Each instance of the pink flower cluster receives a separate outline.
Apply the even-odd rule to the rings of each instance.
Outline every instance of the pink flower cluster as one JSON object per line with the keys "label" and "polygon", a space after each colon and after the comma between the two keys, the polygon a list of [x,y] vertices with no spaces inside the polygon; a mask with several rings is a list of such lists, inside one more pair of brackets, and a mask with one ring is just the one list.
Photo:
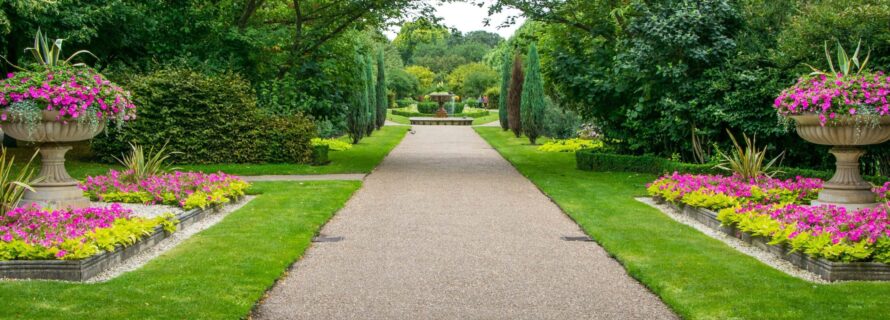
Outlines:
{"label": "pink flower cluster", "polygon": [[890,202],[890,182],[885,182],[882,186],[874,188],[875,189],[871,190],[877,194],[877,200],[880,202]]}
{"label": "pink flower cluster", "polygon": [[756,205],[742,208],[737,211],[738,214],[768,214],[772,220],[778,221],[783,230],[790,226],[795,226],[794,232],[790,233],[788,238],[792,239],[802,233],[807,232],[814,236],[829,234],[833,244],[844,243],[854,243],[867,240],[870,245],[882,237],[890,237],[890,222],[886,206],[880,206],[873,209],[869,208],[852,211],[848,211],[844,208],[830,205],[814,206],[807,206],[791,204],[777,208],[760,205]]}
{"label": "pink flower cluster", "polygon": [[855,115],[860,114],[885,116],[890,114],[890,104],[887,99],[890,94],[890,77],[885,76],[881,71],[874,74],[855,76],[844,76],[840,74],[832,78],[825,75],[813,77],[803,77],[793,86],[781,92],[773,104],[781,116],[808,114],[818,114],[823,126],[829,121],[844,115]]}
{"label": "pink flower cluster", "polygon": [[199,172],[183,172],[179,171],[137,179],[133,175],[132,171],[121,172],[111,169],[107,175],[89,177],[79,186],[93,198],[100,200],[106,200],[107,195],[113,193],[130,193],[143,192],[148,193],[152,198],[146,202],[153,204],[159,203],[183,206],[188,197],[198,191],[208,194],[220,189],[227,189],[235,183],[247,185],[240,178],[220,172],[212,174],[207,174]]}
{"label": "pink flower cluster", "polygon": [[[822,189],[823,181],[819,179],[798,177],[794,179],[783,180],[766,177],[755,179],[746,180],[737,175],[730,176],[682,174],[676,172],[672,174],[663,176],[654,182],[647,185],[647,187],[656,186],[660,190],[659,194],[670,194],[675,197],[674,201],[679,200],[688,193],[705,190],[710,194],[723,194],[731,197],[742,198],[752,198],[752,187],[756,186],[762,191],[766,192],[770,190],[784,190],[798,195],[798,199],[805,199],[815,195]],[[764,198],[765,201],[777,200]]]}
{"label": "pink flower cluster", "polygon": [[[93,111],[99,119],[108,119],[118,117],[122,120],[129,120],[135,118],[135,106],[131,101],[131,94],[103,77],[95,71],[87,67],[57,67],[40,71],[12,73],[4,80],[0,80],[0,106],[5,108],[13,103],[29,100],[37,102],[42,110],[59,112],[59,120],[74,119]],[[0,116],[0,120],[6,120],[7,115],[5,111]]]}
{"label": "pink flower cluster", "polygon": [[[37,204],[11,210],[0,218],[0,239],[4,242],[11,242],[15,240],[20,240],[29,244],[50,247],[58,245],[69,239],[79,238],[87,233],[98,229],[111,227],[116,219],[129,219],[131,211],[123,208],[119,205],[114,204],[106,208],[87,208],[67,210],[60,210],[44,211]],[[56,254],[57,258],[61,258],[67,253],[63,249]]]}

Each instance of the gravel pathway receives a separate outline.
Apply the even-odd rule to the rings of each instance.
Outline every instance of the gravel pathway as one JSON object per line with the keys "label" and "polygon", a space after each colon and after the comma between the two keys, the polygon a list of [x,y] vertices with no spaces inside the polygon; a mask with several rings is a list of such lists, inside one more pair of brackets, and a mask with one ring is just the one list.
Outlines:
{"label": "gravel pathway", "polygon": [[518,172],[469,127],[451,126],[415,126],[416,134],[407,136],[365,181],[363,187],[323,229],[322,235],[344,238],[339,242],[316,242],[259,305],[252,316],[258,319],[676,319],[675,315],[657,297],[636,281],[596,243],[563,241],[562,236],[584,236],[583,232],[559,208]]}
{"label": "gravel pathway", "polygon": [[364,179],[367,174],[362,173],[360,174],[329,174],[307,175],[271,175],[249,176],[239,176],[247,182],[265,181],[360,181]]}

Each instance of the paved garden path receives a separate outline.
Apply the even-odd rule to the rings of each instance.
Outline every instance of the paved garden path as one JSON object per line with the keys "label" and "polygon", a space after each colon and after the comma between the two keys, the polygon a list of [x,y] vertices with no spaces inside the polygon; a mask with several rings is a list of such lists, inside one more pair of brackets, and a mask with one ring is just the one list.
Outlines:
{"label": "paved garden path", "polygon": [[582,230],[530,182],[519,173],[469,127],[443,126],[415,126],[416,134],[409,134],[365,181],[363,187],[321,231],[325,237],[343,237],[341,241],[315,243],[272,290],[253,315],[257,319],[671,319],[676,317],[658,298],[629,276],[622,267],[593,242],[573,242],[561,240],[561,236],[583,236]]}

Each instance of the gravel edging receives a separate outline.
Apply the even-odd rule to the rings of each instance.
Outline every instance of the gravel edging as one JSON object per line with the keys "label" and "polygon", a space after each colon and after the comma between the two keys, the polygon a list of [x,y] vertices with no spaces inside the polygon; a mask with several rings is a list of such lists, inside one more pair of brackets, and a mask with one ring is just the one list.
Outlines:
{"label": "gravel edging", "polygon": [[180,230],[178,230],[156,245],[130,258],[123,263],[106,270],[83,283],[96,283],[108,281],[124,273],[136,270],[155,258],[178,245],[195,234],[211,227],[222,220],[229,214],[239,209],[255,198],[257,196],[245,196],[239,201],[224,206],[209,216]]}
{"label": "gravel edging", "polygon": [[822,279],[819,275],[794,266],[793,264],[783,259],[776,257],[771,253],[751,245],[737,238],[729,236],[723,233],[713,229],[692,218],[678,213],[668,205],[656,203],[652,198],[646,197],[638,197],[634,199],[659,210],[667,216],[680,223],[689,226],[710,237],[719,240],[734,249],[746,255],[750,256],[771,267],[796,278],[814,283],[825,284],[832,283]]}

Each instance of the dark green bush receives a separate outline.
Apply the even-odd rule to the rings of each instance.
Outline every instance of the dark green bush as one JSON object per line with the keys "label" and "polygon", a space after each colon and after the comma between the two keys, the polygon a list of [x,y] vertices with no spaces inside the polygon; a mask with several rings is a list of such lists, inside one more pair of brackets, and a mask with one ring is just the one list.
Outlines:
{"label": "dark green bush", "polygon": [[451,110],[453,115],[454,114],[459,114],[463,113],[465,105],[463,103],[447,102],[445,105],[446,110]]}
{"label": "dark green bush", "polygon": [[173,68],[133,77],[127,87],[133,92],[137,111],[137,119],[119,128],[111,126],[106,134],[101,134],[92,141],[92,149],[99,159],[109,162],[126,151],[128,142],[149,146],[159,146],[168,141],[169,150],[181,152],[173,155],[172,160],[179,163],[240,163],[281,162],[304,163],[310,160],[312,151],[310,139],[317,134],[314,124],[302,115],[278,116],[267,115],[257,108],[255,96],[248,82],[233,74],[207,75],[188,69]]}
{"label": "dark green bush", "polygon": [[[599,152],[598,150],[580,150],[575,153],[577,168],[585,171],[608,172],[632,172],[656,174],[662,174],[674,172],[696,174],[720,174],[727,175],[726,171],[714,168],[713,164],[694,164],[677,162],[653,156],[643,156],[623,155]],[[779,173],[773,177],[783,179],[793,178],[797,176],[812,178],[817,178],[827,181],[832,177],[833,172],[816,170],[781,167]],[[864,176],[865,179],[875,184],[882,184],[890,180],[888,177],[876,176]]]}
{"label": "dark green bush", "polygon": [[417,102],[412,99],[409,98],[405,99],[397,100],[396,103],[399,108],[405,108],[409,107]]}
{"label": "dark green bush", "polygon": [[479,108],[480,107],[480,103],[478,100],[471,98],[465,100],[464,104],[469,107],[475,108]]}
{"label": "dark green bush", "polygon": [[317,166],[321,165],[325,165],[330,163],[329,156],[330,147],[327,145],[317,145],[313,147],[312,160],[312,164]]}
{"label": "dark green bush", "polygon": [[576,113],[570,110],[565,110],[555,103],[549,98],[545,99],[546,106],[544,114],[543,129],[544,135],[552,138],[561,139],[567,139],[577,136],[582,120]]}
{"label": "dark green bush", "polygon": [[437,111],[439,107],[438,108],[438,103],[434,102],[424,101],[426,102],[421,102],[417,104],[417,108],[419,113],[428,114],[435,114]]}

